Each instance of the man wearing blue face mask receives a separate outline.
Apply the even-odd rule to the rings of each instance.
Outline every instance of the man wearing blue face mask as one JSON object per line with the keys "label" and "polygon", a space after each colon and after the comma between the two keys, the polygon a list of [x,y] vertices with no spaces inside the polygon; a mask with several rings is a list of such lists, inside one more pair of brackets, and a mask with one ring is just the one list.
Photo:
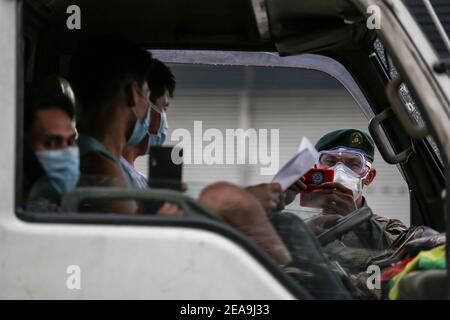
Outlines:
{"label": "man wearing blue face mask", "polygon": [[75,115],[75,101],[73,92],[68,82],[60,76],[51,76],[40,82],[39,87],[27,90],[25,97],[25,118],[24,125],[25,129],[24,158],[24,186],[25,210],[32,211],[59,211],[59,206],[62,196],[73,189],[77,185],[80,173],[79,164],[79,152],[76,142],[77,133],[74,125]]}
{"label": "man wearing blue face mask", "polygon": [[163,63],[159,60],[153,58],[151,64],[149,75],[147,81],[151,92],[150,97],[151,110],[150,117],[150,125],[147,134],[141,142],[133,146],[125,148],[121,158],[122,165],[132,178],[137,189],[144,189],[148,187],[147,178],[134,168],[134,163],[137,157],[148,154],[150,146],[160,146],[165,142],[168,131],[168,125],[166,112],[169,105],[169,97],[172,98],[175,90],[176,82],[174,76],[170,69]]}
{"label": "man wearing blue face mask", "polygon": [[[151,54],[125,39],[118,37],[105,36],[88,39],[84,39],[78,49],[72,57],[70,68],[70,79],[74,90],[80,104],[79,130],[80,166],[81,175],[79,185],[83,187],[90,187],[94,186],[109,187],[132,188],[133,182],[131,178],[123,168],[120,162],[120,157],[125,147],[135,145],[141,142],[148,130],[150,119],[150,105],[149,101],[150,93],[147,82],[150,66]],[[104,212],[113,212],[134,214],[137,210],[137,202],[124,200],[112,202],[92,201],[81,209],[85,211]]]}
{"label": "man wearing blue face mask", "polygon": [[[78,49],[72,57],[69,72],[71,82],[80,104],[80,135],[79,139],[80,155],[80,187],[102,187],[137,188],[135,180],[129,171],[123,165],[120,160],[125,148],[131,147],[141,143],[148,133],[152,108],[150,100],[150,90],[147,80],[149,76],[152,62],[151,54],[126,39],[115,36],[103,36],[83,40]],[[83,203],[80,209],[84,212],[109,212],[131,214],[139,213],[140,207],[136,201],[130,200],[123,200],[111,201],[96,199],[92,199]],[[156,214],[167,215],[177,215],[182,214],[177,206],[172,204],[168,204],[157,210]]]}

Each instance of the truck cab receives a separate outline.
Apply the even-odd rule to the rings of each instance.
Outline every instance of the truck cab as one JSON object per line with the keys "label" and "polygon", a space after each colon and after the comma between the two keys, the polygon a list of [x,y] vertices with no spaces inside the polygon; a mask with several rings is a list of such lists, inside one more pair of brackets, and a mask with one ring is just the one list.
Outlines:
{"label": "truck cab", "polygon": [[[239,231],[227,225],[199,203],[194,196],[166,190],[154,190],[139,193],[122,190],[75,190],[65,202],[66,213],[57,214],[23,211],[22,201],[24,149],[23,144],[23,116],[25,83],[56,73],[66,77],[68,63],[81,37],[97,33],[109,33],[124,36],[151,52],[164,63],[231,67],[292,68],[318,71],[334,78],[345,88],[367,120],[367,126],[384,161],[398,170],[407,186],[410,208],[409,220],[412,226],[427,226],[443,233],[449,232],[449,196],[446,192],[450,154],[450,93],[448,32],[433,25],[436,36],[433,41],[416,13],[417,1],[364,0],[308,1],[272,0],[156,1],[122,0],[98,1],[76,0],[0,0],[0,39],[3,49],[0,54],[0,102],[3,112],[0,118],[0,137],[3,155],[0,159],[0,240],[0,298],[10,299],[314,299],[302,283],[289,274],[260,247]],[[153,214],[130,216],[113,213],[80,214],[77,208],[82,200],[92,195],[109,200],[125,198],[174,202],[187,213],[183,218],[160,217]],[[450,286],[446,272],[438,276],[445,282],[445,294],[450,294]]]}

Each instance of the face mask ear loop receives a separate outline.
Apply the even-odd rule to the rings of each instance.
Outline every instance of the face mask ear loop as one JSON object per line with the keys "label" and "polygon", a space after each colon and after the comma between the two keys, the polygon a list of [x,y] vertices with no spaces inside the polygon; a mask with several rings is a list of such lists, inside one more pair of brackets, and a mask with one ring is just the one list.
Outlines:
{"label": "face mask ear loop", "polygon": [[152,109],[159,114],[162,114],[162,112],[158,109],[156,105],[154,105],[150,100],[150,108]]}
{"label": "face mask ear loop", "polygon": [[367,172],[361,177],[361,182],[363,187],[364,184],[362,182],[363,179],[366,179],[372,168],[372,164],[370,163],[369,163]]}
{"label": "face mask ear loop", "polygon": [[[371,170],[370,166],[369,169],[360,179],[361,187],[361,195],[362,197],[364,182],[363,184],[363,179],[365,179]],[[355,211],[357,208],[356,200],[353,196],[353,201],[355,205]]]}
{"label": "face mask ear loop", "polygon": [[[356,196],[352,194],[352,198],[354,206],[354,210],[357,210],[358,209],[356,201],[358,199],[354,197]],[[360,179],[361,187],[361,196],[362,194],[362,182]]]}
{"label": "face mask ear loop", "polygon": [[[138,91],[138,95],[146,102],[148,110],[149,113],[151,108],[152,109],[153,108],[153,104],[152,103],[149,99],[145,98],[141,91]],[[136,112],[135,114],[138,119]]]}
{"label": "face mask ear loop", "polygon": [[[356,201],[358,199],[354,197],[356,196],[353,195],[352,200],[353,198],[354,210],[357,210],[358,209]],[[360,178],[359,181],[360,185],[361,183],[361,194],[362,196],[362,191],[363,187],[362,186],[363,186],[362,179],[364,178]]]}

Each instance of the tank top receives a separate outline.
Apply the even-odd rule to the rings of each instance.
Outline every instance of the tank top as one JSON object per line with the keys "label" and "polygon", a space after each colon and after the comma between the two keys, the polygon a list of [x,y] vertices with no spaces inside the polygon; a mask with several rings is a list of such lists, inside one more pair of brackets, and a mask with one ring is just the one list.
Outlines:
{"label": "tank top", "polygon": [[80,157],[92,153],[98,153],[102,155],[108,159],[114,162],[121,170],[123,175],[126,179],[128,186],[134,189],[137,189],[133,179],[128,171],[123,166],[120,161],[114,157],[112,153],[107,150],[100,141],[88,135],[80,134],[78,140],[78,144],[80,152]]}

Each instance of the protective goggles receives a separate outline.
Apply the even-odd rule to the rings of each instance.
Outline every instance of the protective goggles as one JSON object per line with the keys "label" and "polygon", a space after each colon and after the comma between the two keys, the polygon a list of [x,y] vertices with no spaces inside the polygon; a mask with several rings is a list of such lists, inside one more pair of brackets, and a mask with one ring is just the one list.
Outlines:
{"label": "protective goggles", "polygon": [[335,166],[338,162],[342,163],[358,175],[362,176],[368,172],[371,167],[371,163],[365,157],[364,153],[358,150],[347,148],[338,148],[331,150],[326,150],[319,152],[319,163],[321,167],[327,167],[329,168]]}

